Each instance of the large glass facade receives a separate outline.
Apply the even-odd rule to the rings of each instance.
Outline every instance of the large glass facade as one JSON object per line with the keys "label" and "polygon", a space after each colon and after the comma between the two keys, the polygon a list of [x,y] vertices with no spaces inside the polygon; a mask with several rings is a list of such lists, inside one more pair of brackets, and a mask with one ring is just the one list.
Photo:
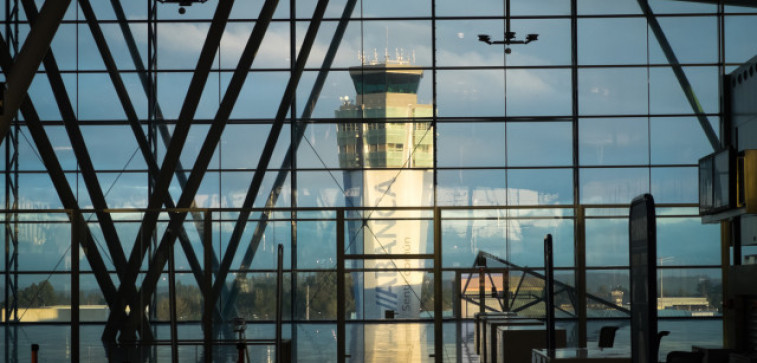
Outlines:
{"label": "large glass facade", "polygon": [[[672,333],[662,341],[661,352],[722,341],[722,307],[720,226],[699,222],[697,160],[712,152],[720,124],[719,79],[756,53],[757,10],[702,1],[652,0],[478,0],[186,1],[71,1],[59,22],[50,1],[6,0],[2,6],[1,78],[10,92],[18,58],[41,62],[22,103],[5,102],[8,133],[2,140],[2,215],[4,226],[2,355],[7,362],[28,361],[30,344],[41,344],[40,353],[59,361],[97,362],[134,353],[146,361],[202,360],[211,336],[217,361],[236,356],[234,322],[245,321],[248,352],[255,360],[274,359],[277,283],[281,284],[283,338],[291,340],[297,361],[466,361],[474,355],[470,323],[472,303],[464,298],[476,257],[481,250],[522,268],[544,269],[542,241],[547,233],[554,237],[556,278],[571,286],[579,276],[587,292],[588,323],[571,314],[557,317],[571,332],[568,345],[595,344],[600,326],[608,320],[620,327],[617,345],[630,345],[628,317],[603,315],[597,298],[628,308],[628,204],[638,194],[651,193],[657,202],[659,325]],[[30,51],[48,44],[32,36],[47,24],[59,24],[44,59]],[[521,40],[538,33],[538,41],[502,46],[507,26]],[[283,247],[281,279],[277,279],[278,245]],[[479,34],[489,34],[495,45],[479,41]],[[148,349],[133,353],[135,343]]]}

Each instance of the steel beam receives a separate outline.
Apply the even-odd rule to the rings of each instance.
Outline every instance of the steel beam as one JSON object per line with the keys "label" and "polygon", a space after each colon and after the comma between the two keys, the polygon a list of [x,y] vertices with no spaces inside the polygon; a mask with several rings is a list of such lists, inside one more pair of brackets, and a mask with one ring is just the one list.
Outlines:
{"label": "steel beam", "polygon": [[[159,171],[158,167],[153,154],[150,150],[149,142],[139,122],[138,116],[116,67],[115,62],[105,41],[104,36],[88,0],[81,0],[81,4],[83,12],[86,17],[96,43],[110,76],[128,119],[128,120],[149,170],[151,175],[156,175]],[[183,249],[192,270],[197,280],[201,282],[202,276],[202,269],[184,229],[182,227],[177,233]],[[104,331],[104,336],[114,336],[118,327],[108,323]],[[173,200],[168,194],[165,201],[166,207],[170,209],[175,207]],[[136,294],[136,287],[134,291]]]}
{"label": "steel beam", "polygon": [[[265,34],[278,4],[278,0],[266,0],[236,68],[207,136],[204,142],[191,172],[186,186],[181,195],[177,204],[178,209],[187,208],[193,200],[203,178],[232,109],[236,101]],[[149,268],[143,281],[140,293],[150,296],[153,292],[167,260],[167,250],[171,248],[176,237],[171,231],[181,226],[188,213],[185,212],[175,214],[162,238],[154,255],[149,264]],[[128,325],[132,328],[137,326],[138,318],[144,311],[144,306],[140,306],[134,314],[130,314]],[[136,281],[136,275],[125,281],[132,284]],[[175,132],[172,144],[176,137]],[[161,191],[156,188],[156,193]]]}
{"label": "steel beam", "polygon": [[[148,209],[143,218],[141,226],[141,233],[145,235],[151,235],[156,225],[159,214],[156,210],[162,206],[169,189],[170,183],[177,166],[187,137],[212,66],[215,55],[220,45],[221,39],[233,5],[234,0],[220,0],[209,29],[208,35],[202,48],[196,68],[194,72],[171,139],[165,153],[164,160],[154,187],[154,191],[148,202]],[[136,243],[129,260],[130,266],[140,265],[147,250]]]}
{"label": "steel beam", "polygon": [[8,131],[12,120],[26,96],[36,72],[49,48],[54,36],[71,0],[46,0],[43,6],[37,21],[31,28],[22,47],[20,52],[16,58],[12,73],[5,69],[7,88],[5,93],[4,112],[0,117],[0,144]]}
{"label": "steel beam", "polygon": [[748,7],[757,8],[757,3],[753,0],[676,0],[674,1],[687,2],[693,2],[710,4],[715,5],[723,4],[729,6],[733,6]]}
{"label": "steel beam", "polygon": [[[127,21],[122,7],[119,0],[110,0],[121,30],[145,92],[149,97],[153,84],[148,75],[140,54],[135,40]],[[185,232],[181,232],[178,237],[189,263],[191,269],[195,276],[199,287],[202,283],[202,269],[189,240]],[[155,112],[158,123],[158,128],[164,145],[168,146],[170,143],[171,136],[167,126],[163,121],[164,120],[161,108],[157,100],[154,101]],[[194,200],[190,207],[195,226],[203,243],[202,239],[205,235],[203,232],[203,214],[195,210],[197,207]],[[178,161],[175,175],[180,187],[184,189],[187,181],[187,177],[182,164]],[[155,175],[160,172],[154,157],[147,161],[152,174]],[[170,209],[176,207],[169,193],[166,198],[166,207]],[[226,326],[222,326],[225,336],[233,338],[233,332]],[[218,268],[218,260],[213,250],[213,264],[214,268]],[[224,290],[222,296],[226,296],[228,291]]]}
{"label": "steel beam", "polygon": [[[215,13],[206,39],[201,51],[197,66],[175,128],[174,133],[165,155],[162,167],[154,184],[154,191],[148,203],[148,210],[142,220],[139,236],[151,235],[156,225],[159,214],[157,211],[169,195],[168,188],[177,164],[193,118],[212,65],[216,50],[219,48],[221,39],[233,5],[234,0],[220,0]],[[134,287],[140,265],[144,259],[147,249],[145,245],[141,244],[138,237],[131,252],[128,263],[127,277],[120,286],[129,288]],[[111,316],[105,329],[113,329],[116,321],[124,322],[125,316],[115,317]],[[123,288],[119,288],[119,297],[124,298],[130,297]],[[170,223],[177,230],[182,227],[183,217],[180,223]],[[134,306],[143,305],[133,299]],[[185,207],[189,206],[194,199],[194,192],[192,199]],[[141,311],[136,314],[142,315]]]}
{"label": "steel beam", "polygon": [[[332,65],[352,13],[358,0],[348,0],[346,4],[323,62],[315,81],[313,88],[307,101],[300,120],[309,120],[320,96],[324,84]],[[285,182],[294,158],[306,131],[307,123],[297,120],[296,134],[293,140],[293,145],[288,149],[266,201],[265,208],[273,208],[276,204],[282,187]],[[271,213],[268,209],[262,213],[241,263],[241,269],[246,270],[252,262],[268,223]],[[232,308],[240,287],[235,283],[232,287],[223,310],[223,315],[228,315],[227,310]],[[245,275],[244,270],[241,275]]]}
{"label": "steel beam", "polygon": [[[115,62],[107,45],[103,34],[88,0],[82,0],[81,3],[83,12],[87,20],[98,48],[103,58],[105,64],[128,119],[131,127],[151,175],[155,175],[160,172],[153,154],[150,150],[149,142],[139,122],[138,116],[116,67]],[[195,277],[198,281],[202,281],[202,268],[185,231],[182,226],[177,232],[182,247]],[[116,326],[110,324],[106,326],[105,335],[115,335]],[[166,195],[165,203],[167,208],[175,208],[174,203],[170,195]]]}
{"label": "steel beam", "polygon": [[[96,175],[95,170],[78,124],[75,112],[71,103],[52,50],[45,55],[43,62],[46,74],[48,78],[74,152],[78,163],[93,206],[96,210],[96,214],[109,252],[118,275],[123,279],[123,270],[126,265],[126,259],[113,221],[109,213],[104,212],[108,207],[103,192]],[[22,0],[22,4],[25,10],[27,17],[32,25],[36,24],[38,16],[36,6],[32,0]]]}
{"label": "steel beam", "polygon": [[662,49],[690,105],[697,118],[704,133],[714,150],[719,150],[719,140],[701,106],[688,79],[673,50],[671,45],[661,27],[647,0],[637,0],[641,9],[645,16],[651,29]]}
{"label": "steel beam", "polygon": [[319,0],[317,4],[298,56],[295,71],[288,83],[281,101],[272,127],[265,144],[254,175],[242,206],[233,231],[229,241],[217,275],[213,289],[213,297],[217,299],[223,286],[243,233],[250,215],[250,209],[253,205],[262,183],[286,116],[292,101],[313,45],[326,9],[328,4],[329,0]]}

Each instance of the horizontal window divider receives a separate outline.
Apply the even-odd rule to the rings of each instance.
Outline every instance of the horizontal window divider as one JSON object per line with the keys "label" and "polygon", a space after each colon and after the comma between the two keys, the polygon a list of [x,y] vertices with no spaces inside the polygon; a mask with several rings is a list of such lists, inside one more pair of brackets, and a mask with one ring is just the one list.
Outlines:
{"label": "horizontal window divider", "polygon": [[362,272],[366,273],[381,272],[423,272],[432,273],[434,268],[349,268],[345,267],[345,273],[356,273]]}
{"label": "horizontal window divider", "polygon": [[[420,16],[401,16],[351,17],[349,22],[397,21],[410,21],[453,20],[505,20],[505,14],[501,15],[490,15],[448,16],[438,15],[434,18],[430,15]],[[659,18],[700,17],[716,17],[720,15],[716,8],[711,12],[656,12],[655,16]],[[563,19],[571,19],[572,15],[566,10],[566,14],[555,14],[511,15],[509,19],[518,20]],[[604,18],[645,18],[644,13],[597,14],[577,14],[576,18],[581,19]],[[168,24],[172,23],[209,24],[213,22],[211,18],[201,19],[191,19],[174,18],[170,19],[155,19],[156,24]],[[258,18],[230,18],[227,23],[255,23]],[[60,24],[75,24],[83,26],[87,24],[85,19],[77,20],[68,18],[62,20]],[[757,15],[757,12],[725,12],[724,16],[750,16]],[[148,20],[145,13],[144,18],[130,19],[126,22],[130,24],[147,24]],[[292,19],[288,17],[276,17],[271,20],[272,23],[289,23]],[[119,24],[117,19],[98,19],[97,24]],[[297,22],[309,23],[311,19],[303,17],[296,17],[292,20]],[[338,22],[341,18],[331,17],[324,17],[323,22]],[[28,21],[24,19],[10,22],[10,24],[29,25]],[[432,8],[428,6],[429,14]]]}
{"label": "horizontal window divider", "polygon": [[[573,68],[570,63],[564,64],[509,65],[437,65],[436,70],[440,71],[463,70],[493,70],[516,69],[562,69],[569,70]],[[576,66],[580,69],[607,68],[669,68],[673,65],[669,63],[634,63],[612,64],[593,64],[581,63]],[[60,69],[60,74],[82,74],[95,75],[102,74],[105,78],[109,73],[105,68],[75,69]],[[185,68],[164,68],[153,71],[159,76],[163,74],[182,74],[191,75],[195,69]],[[258,68],[252,67],[247,73],[291,72],[291,68],[283,67],[262,67]],[[678,65],[685,67],[716,67],[722,64],[717,62],[683,62]],[[220,67],[209,70],[210,74],[226,73],[231,74],[236,70],[233,68]],[[432,71],[433,67],[429,65],[413,65],[405,68],[409,70],[417,70]],[[134,68],[119,69],[119,74],[138,74],[141,72]],[[352,67],[331,67],[328,72],[349,72]],[[322,68],[306,67],[303,72],[319,72]],[[725,66],[737,66],[741,63],[725,63]],[[45,74],[45,70],[39,70],[35,73],[39,75]]]}
{"label": "horizontal window divider", "polygon": [[[305,120],[299,119],[295,122],[302,124],[334,125],[353,123],[361,123],[368,124],[377,123],[381,124],[386,123],[425,123],[434,121],[438,124],[451,123],[486,123],[547,122],[572,122],[574,116],[566,115],[558,115],[556,116],[440,116],[435,118],[429,117],[418,117],[410,119],[400,118],[365,118],[355,119],[333,118],[312,118]],[[655,114],[578,114],[578,119],[586,119],[607,118],[611,119],[632,118],[653,118],[657,119],[689,117],[698,117],[693,113],[677,113]],[[129,126],[129,120],[113,120],[79,120],[78,123],[83,126]],[[273,123],[274,119],[233,119],[229,120],[229,125],[269,125]],[[46,120],[41,122],[45,126],[64,126],[64,122],[59,120]],[[196,119],[192,125],[210,125],[213,121],[209,119]],[[721,117],[721,113],[703,113],[708,117]],[[167,119],[163,123],[167,125],[175,125],[177,120]],[[13,125],[25,126],[24,121],[14,121]],[[149,125],[148,120],[144,119],[139,121],[141,125]],[[284,124],[291,125],[292,119],[286,119]]]}
{"label": "horizontal window divider", "polygon": [[344,258],[347,260],[374,260],[381,259],[379,260],[410,259],[434,259],[434,254],[345,254]]}

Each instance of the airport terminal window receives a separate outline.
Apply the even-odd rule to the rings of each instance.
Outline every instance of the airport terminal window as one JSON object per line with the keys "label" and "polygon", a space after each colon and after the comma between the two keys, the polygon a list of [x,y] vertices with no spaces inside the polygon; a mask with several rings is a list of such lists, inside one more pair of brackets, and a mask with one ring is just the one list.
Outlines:
{"label": "airport terminal window", "polygon": [[[45,336],[42,350],[66,355],[73,337],[68,325],[79,326],[80,361],[101,361],[106,353],[100,339],[115,303],[103,287],[103,275],[119,288],[132,250],[143,248],[147,257],[133,264],[138,288],[150,269],[162,238],[177,231],[172,272],[166,264],[145,309],[145,321],[160,339],[169,340],[172,316],[179,323],[178,340],[202,339],[201,271],[207,241],[216,264],[227,258],[225,286],[239,295],[223,311],[249,320],[248,337],[269,338],[273,332],[277,244],[284,244],[284,291],[286,331],[302,361],[336,361],[337,297],[346,297],[348,324],[397,328],[412,325],[424,358],[434,352],[434,334],[444,334],[444,361],[456,361],[456,330],[449,323],[464,315],[456,306],[455,278],[470,268],[478,251],[487,251],[519,266],[543,269],[541,246],[545,233],[554,235],[559,280],[574,284],[575,272],[585,267],[587,292],[624,307],[628,302],[627,204],[640,193],[652,193],[658,203],[659,267],[661,325],[675,330],[665,351],[686,340],[702,338],[690,332],[701,328],[712,332],[705,342],[717,344],[721,333],[720,226],[699,223],[696,161],[713,150],[700,123],[701,117],[718,133],[721,116],[719,77],[754,56],[755,9],[690,1],[648,0],[666,40],[661,41],[636,0],[511,0],[511,14],[506,14],[503,0],[483,0],[474,5],[448,0],[389,1],[357,0],[355,9],[342,19],[347,0],[329,2],[306,62],[303,56],[317,1],[279,1],[250,68],[236,70],[265,1],[236,1],[200,88],[198,65],[219,1],[195,2],[180,14],[177,2],[73,0],[49,47],[60,71],[41,65],[27,91],[34,113],[22,109],[3,141],[0,202],[6,248],[0,265],[5,361],[28,361],[26,346]],[[344,207],[345,254],[385,253],[418,255],[434,253],[433,208],[440,208],[444,331],[433,332],[433,261],[411,259],[353,262],[346,274],[347,291],[337,291],[337,214]],[[31,28],[22,0],[9,0],[0,6],[7,55],[17,56]],[[72,250],[72,212],[80,209],[93,244]],[[479,33],[501,41],[507,19],[519,39],[536,32],[539,39],[528,44],[487,44],[478,40]],[[403,291],[407,304],[380,289],[383,277]],[[577,238],[584,236],[586,266],[577,266]],[[157,208],[154,230],[143,236],[142,223]],[[169,360],[171,350],[158,347],[150,361]],[[401,324],[386,324],[384,311],[396,310]],[[82,309],[77,323],[67,314],[76,299]],[[48,75],[59,75],[64,92],[54,92]],[[412,230],[410,245],[390,236]],[[160,180],[165,200],[151,201]],[[170,218],[189,211],[177,229]],[[301,73],[298,83],[285,98],[289,82]],[[184,358],[201,346],[179,349]],[[87,256],[96,249],[102,266]],[[191,124],[182,140],[172,137]],[[256,348],[254,355],[262,358],[270,351]],[[95,20],[82,7],[91,2]],[[80,275],[78,292],[71,284]],[[591,299],[591,308],[605,309]]]}

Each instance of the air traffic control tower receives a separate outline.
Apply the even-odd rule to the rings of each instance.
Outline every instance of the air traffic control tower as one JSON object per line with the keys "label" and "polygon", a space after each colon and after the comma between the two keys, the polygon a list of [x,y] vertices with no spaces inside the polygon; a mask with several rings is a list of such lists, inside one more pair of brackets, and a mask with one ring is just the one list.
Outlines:
{"label": "air traffic control tower", "polygon": [[[374,62],[350,68],[349,72],[357,92],[356,103],[345,97],[335,115],[341,122],[337,127],[339,162],[344,171],[345,206],[384,207],[415,207],[433,205],[433,132],[430,121],[433,111],[432,104],[418,104],[417,92],[423,73],[400,58],[396,61]],[[381,271],[381,269],[412,269],[426,267],[427,261],[407,259],[379,260],[366,258],[361,265],[365,272],[352,274],[357,319],[415,319],[432,316],[424,312],[433,311],[433,306],[421,306],[421,289],[425,273],[421,271]],[[431,221],[417,219],[421,212],[404,210],[367,210],[362,213],[348,214],[348,236],[345,244],[349,246],[347,254],[428,254]],[[351,355],[354,361],[376,362],[395,361],[419,361],[427,354],[421,343],[429,340],[434,332],[422,330],[420,324],[401,324],[366,324],[352,331]]]}

